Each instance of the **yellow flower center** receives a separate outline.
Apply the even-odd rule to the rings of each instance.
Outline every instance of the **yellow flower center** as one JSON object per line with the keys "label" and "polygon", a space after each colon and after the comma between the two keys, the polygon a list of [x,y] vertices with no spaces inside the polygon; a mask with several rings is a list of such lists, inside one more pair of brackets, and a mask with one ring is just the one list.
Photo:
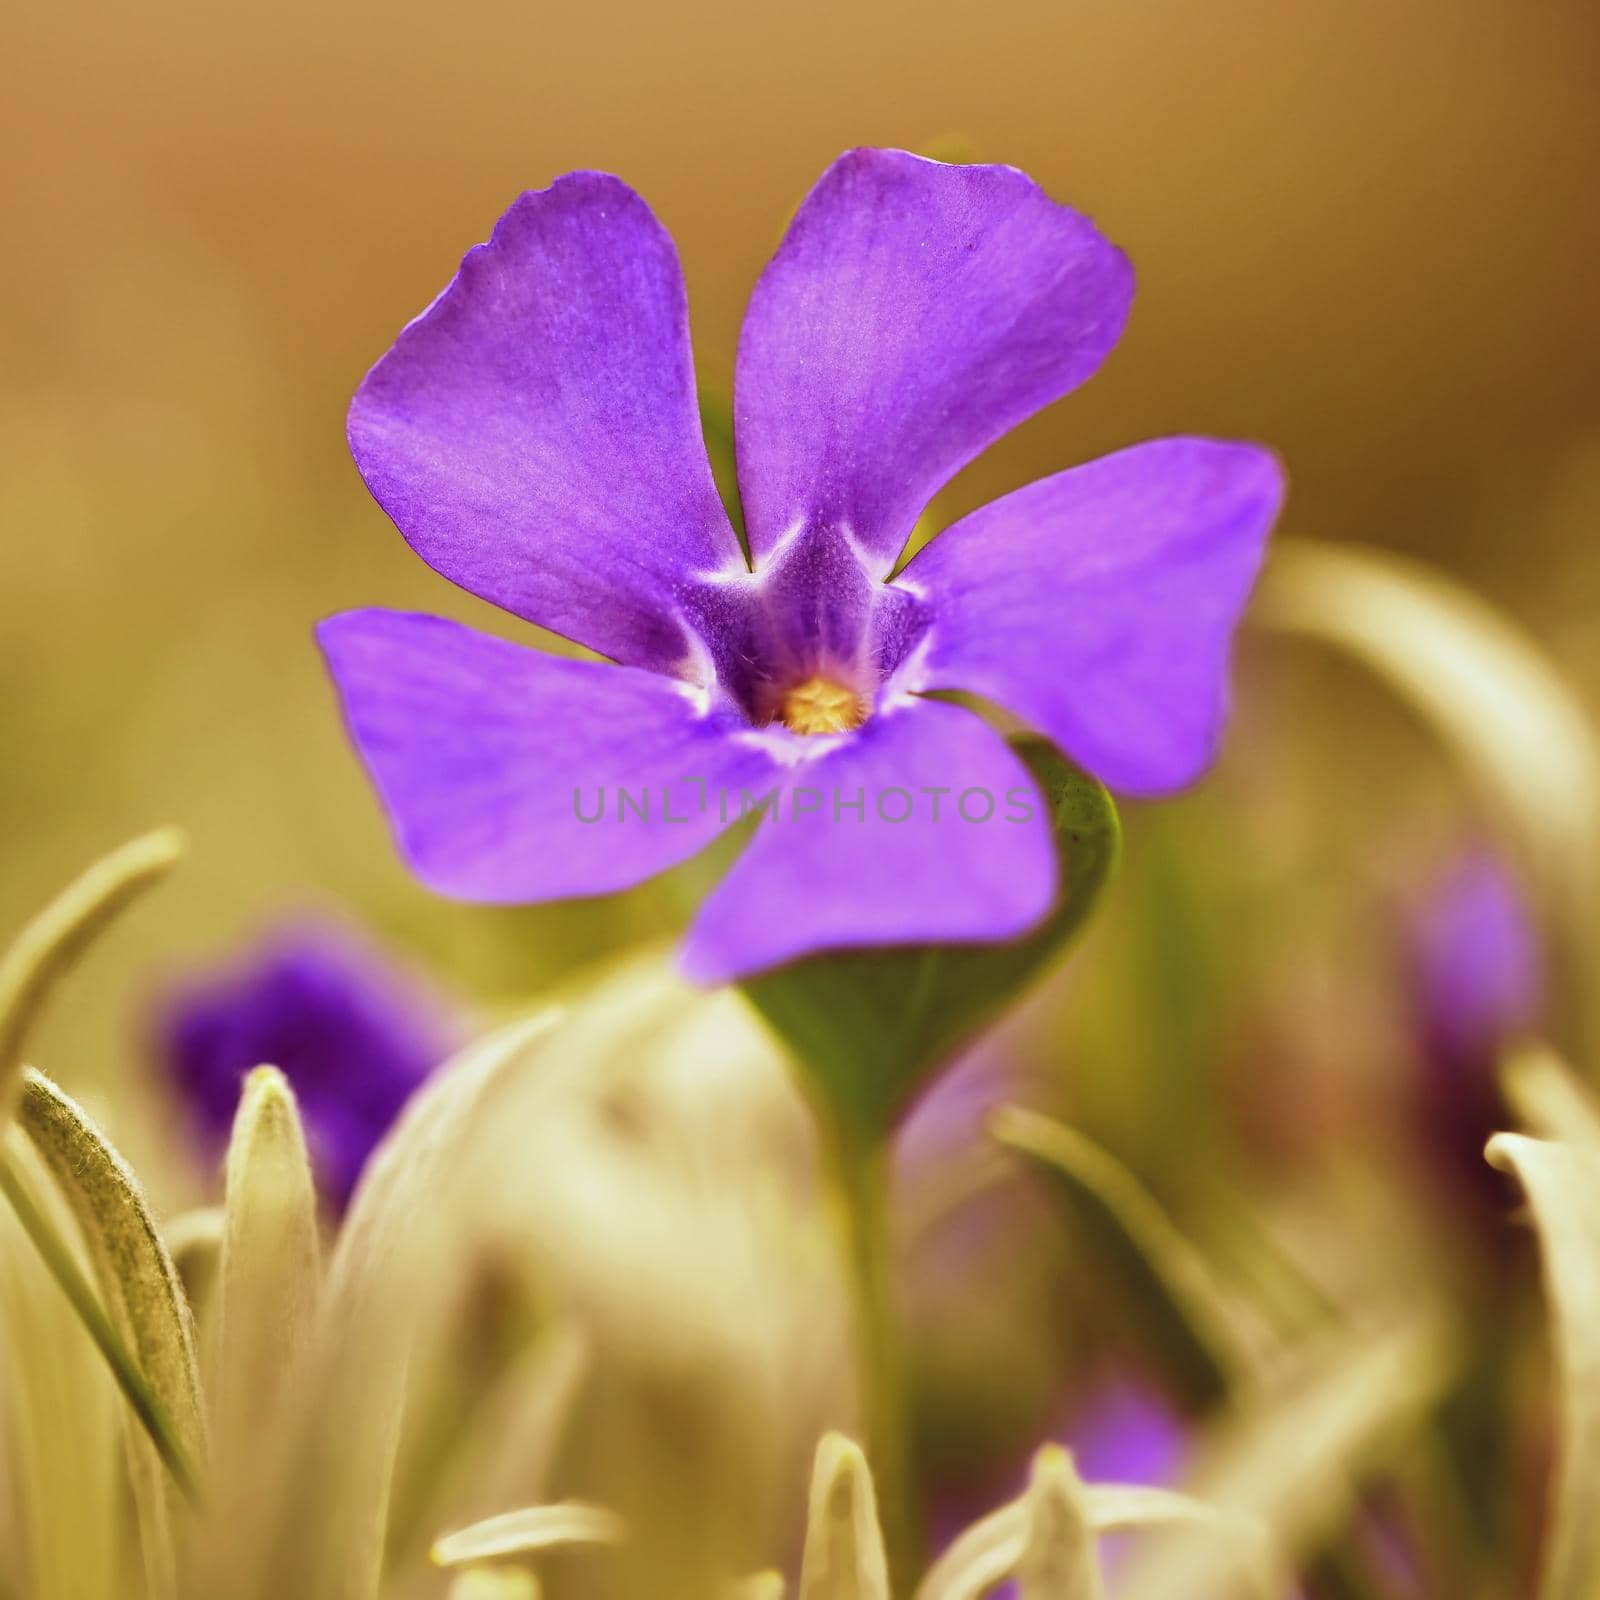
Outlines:
{"label": "yellow flower center", "polygon": [[806,735],[833,734],[857,729],[867,718],[867,703],[855,690],[815,674],[791,688],[782,696],[777,718],[792,731]]}

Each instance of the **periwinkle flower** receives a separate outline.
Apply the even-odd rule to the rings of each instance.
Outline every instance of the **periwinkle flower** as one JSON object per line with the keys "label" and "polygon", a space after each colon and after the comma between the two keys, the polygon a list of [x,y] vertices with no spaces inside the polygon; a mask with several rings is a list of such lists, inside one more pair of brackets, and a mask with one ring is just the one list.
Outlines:
{"label": "periwinkle flower", "polygon": [[280,1067],[295,1090],[319,1187],[330,1205],[343,1209],[368,1159],[414,1091],[459,1042],[459,1027],[446,1006],[415,978],[347,932],[321,922],[297,922],[273,931],[228,968],[187,979],[162,998],[153,1032],[157,1065],[173,1086],[202,1145],[214,1155],[226,1146],[244,1076],[261,1063]]}
{"label": "periwinkle flower", "polygon": [[684,287],[673,243],[642,201],[615,177],[582,171],[520,198],[364,381],[349,413],[350,445],[367,485],[415,550],[438,571],[478,596],[610,659],[563,660],[429,616],[365,609],[330,618],[319,632],[349,723],[412,870],[440,893],[482,901],[536,901],[626,889],[698,851],[763,795],[776,807],[693,923],[684,963],[702,981],[736,978],[824,948],[1017,937],[1046,916],[1057,889],[1045,807],[1022,763],[978,714],[929,693],[963,690],[1017,714],[1116,791],[1154,795],[1189,784],[1212,759],[1224,717],[1229,644],[1283,493],[1279,466],[1264,449],[1191,437],[1150,442],[1035,483],[962,519],[896,572],[912,527],[938,490],[992,441],[1093,374],[1121,334],[1133,291],[1129,264],[1089,223],[1009,166],[949,166],[897,151],[857,150],[840,157],[805,200],[753,294],[738,347],[734,415],[748,561],[714,487],[697,412]]}

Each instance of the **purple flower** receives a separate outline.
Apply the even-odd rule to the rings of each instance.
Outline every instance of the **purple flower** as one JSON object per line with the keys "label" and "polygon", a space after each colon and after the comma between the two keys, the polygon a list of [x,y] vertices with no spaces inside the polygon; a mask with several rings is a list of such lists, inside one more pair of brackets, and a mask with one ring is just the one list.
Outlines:
{"label": "purple flower", "polygon": [[1021,716],[1114,789],[1151,795],[1187,785],[1213,758],[1225,712],[1228,645],[1283,492],[1279,467],[1263,449],[1194,438],[1158,440],[1041,481],[964,518],[891,577],[916,520],[942,485],[991,442],[1092,375],[1120,336],[1133,290],[1129,264],[1087,221],[1008,166],[947,166],[901,152],[857,149],[834,163],[801,207],[750,301],[738,352],[735,393],[738,476],[751,553],[748,564],[714,486],[697,413],[683,284],[673,243],[641,200],[613,176],[583,172],[521,197],[361,385],[349,417],[351,449],[371,491],[423,559],[472,593],[611,659],[606,663],[556,658],[428,616],[365,609],[331,618],[318,630],[354,736],[413,871],[440,893],[483,901],[534,901],[623,890],[695,853],[768,792],[776,806],[693,924],[684,962],[703,981],[738,977],[822,948],[1016,937],[1048,913],[1056,890],[1054,856],[1042,804],[1022,763],[978,715],[927,692],[964,689]]}
{"label": "purple flower", "polygon": [[154,1031],[157,1064],[175,1087],[203,1147],[214,1156],[224,1150],[237,1106],[241,1080],[256,1065],[273,1064],[284,1072],[296,1092],[319,1185],[331,1205],[343,1209],[369,1156],[414,1090],[457,1044],[457,1028],[446,1010],[414,980],[348,934],[319,923],[281,927],[229,969],[185,982],[162,999]]}

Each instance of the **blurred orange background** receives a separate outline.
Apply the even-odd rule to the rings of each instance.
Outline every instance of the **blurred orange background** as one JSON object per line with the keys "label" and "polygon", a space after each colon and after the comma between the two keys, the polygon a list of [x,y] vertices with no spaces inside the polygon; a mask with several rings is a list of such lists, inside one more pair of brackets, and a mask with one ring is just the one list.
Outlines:
{"label": "blurred orange background", "polygon": [[[1294,484],[1287,532],[1413,549],[1452,567],[1537,628],[1591,696],[1600,685],[1600,566],[1589,532],[1600,509],[1600,206],[1600,11],[1572,0],[1260,0],[806,7],[458,6],[92,7],[71,1],[12,10],[0,78],[0,162],[8,204],[0,264],[0,499],[6,544],[3,620],[0,927],[13,928],[83,861],[147,825],[176,820],[193,833],[194,861],[100,956],[96,990],[126,997],[136,978],[226,943],[282,905],[342,899],[490,992],[514,993],[662,919],[654,902],[510,912],[434,904],[398,867],[364,778],[348,753],[309,633],[315,618],[352,604],[414,605],[517,631],[424,570],[368,499],[343,446],[343,408],[361,375],[519,191],[580,165],[617,171],[650,200],[681,243],[704,377],[726,377],[744,301],[788,211],[830,158],[852,143],[891,144],[1011,162],[1092,215],[1133,257],[1142,285],[1129,335],[1100,378],[1002,443],[956,484],[953,510],[1107,448],[1172,431],[1259,437],[1285,454]],[[127,1011],[66,1005],[46,1030],[57,1071],[96,1071]]]}

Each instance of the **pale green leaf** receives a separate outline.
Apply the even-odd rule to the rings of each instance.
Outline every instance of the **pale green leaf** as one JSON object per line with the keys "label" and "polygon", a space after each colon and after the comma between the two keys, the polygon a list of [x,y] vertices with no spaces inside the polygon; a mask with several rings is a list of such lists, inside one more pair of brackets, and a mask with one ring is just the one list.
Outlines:
{"label": "pale green leaf", "polygon": [[24,1073],[17,1118],[68,1203],[87,1246],[109,1322],[131,1354],[155,1404],[141,1416],[149,1435],[129,1433],[132,1467],[151,1586],[158,1595],[169,1591],[174,1580],[173,1515],[178,1508],[175,1491],[192,1486],[194,1470],[205,1451],[206,1431],[190,1309],[152,1213],[131,1170],[69,1096],[29,1068]]}
{"label": "pale green leaf", "polygon": [[14,1095],[28,1035],[55,983],[106,925],[144,890],[163,878],[181,855],[185,842],[178,830],[167,828],[137,838],[97,862],[69,886],[24,928],[0,962],[0,1122],[4,1121]]}
{"label": "pale green leaf", "polygon": [[[122,1506],[126,1491],[118,1462],[125,1405],[107,1374],[106,1364],[17,1219],[0,1206],[0,1435],[5,1441],[0,1517],[0,1565],[14,1581],[13,1600],[95,1600],[117,1593],[124,1569],[137,1563],[137,1553],[123,1548]],[[55,1213],[50,1222],[56,1235],[74,1226],[29,1146],[18,1137],[9,1157],[26,1177],[28,1190]]]}
{"label": "pale green leaf", "polygon": [[752,1575],[734,1584],[728,1593],[727,1600],[785,1600],[786,1586],[782,1574],[775,1571],[764,1571]]}
{"label": "pale green leaf", "polygon": [[[453,1284],[473,1263],[449,1208],[469,1143],[502,1080],[551,1029],[557,1014],[551,1011],[497,1030],[441,1066],[412,1100],[367,1165],[329,1264],[315,1329],[316,1353],[298,1390],[285,1469],[258,1521],[295,1531],[279,1535],[277,1586],[306,1600],[373,1600],[381,1585],[395,1463],[407,1393],[407,1372],[419,1337],[453,1302]],[[338,1416],[339,1428],[329,1432],[327,1417]]]}
{"label": "pale green leaf", "polygon": [[621,1518],[608,1509],[580,1502],[562,1502],[549,1505],[524,1508],[491,1517],[435,1541],[431,1556],[438,1566],[453,1566],[515,1556],[525,1556],[572,1545],[610,1545],[620,1543],[627,1534]]}
{"label": "pale green leaf", "polygon": [[542,1591],[536,1575],[522,1568],[483,1565],[465,1568],[454,1577],[449,1592],[449,1600],[540,1600]]}
{"label": "pale green leaf", "polygon": [[1101,1594],[1100,1570],[1093,1543],[1102,1533],[1190,1526],[1225,1541],[1236,1556],[1239,1569],[1253,1582],[1262,1574],[1263,1532],[1257,1524],[1219,1511],[1205,1503],[1174,1491],[1123,1485],[1084,1485],[1078,1478],[1069,1453],[1050,1445],[1036,1455],[1028,1489],[1020,1497],[974,1524],[952,1542],[917,1590],[917,1600],[977,1600],[1012,1575],[1026,1580],[1022,1593],[1062,1600]]}
{"label": "pale green leaf", "polygon": [[215,1318],[210,1315],[220,1276],[225,1215],[221,1206],[202,1206],[178,1214],[164,1224],[163,1236],[194,1316],[200,1350],[204,1392],[214,1394]]}
{"label": "pale green leaf", "polygon": [[842,1435],[830,1434],[822,1439],[815,1458],[799,1587],[800,1600],[889,1600],[890,1590],[886,1555],[870,1468],[860,1448]]}
{"label": "pale green leaf", "polygon": [[466,1568],[454,1577],[449,1592],[449,1600],[540,1600],[541,1587],[536,1576],[523,1568],[480,1565]]}
{"label": "pale green leaf", "polygon": [[1561,1393],[1562,1442],[1540,1588],[1540,1600],[1593,1600],[1600,1591],[1600,1463],[1600,1151],[1586,1139],[1560,1142],[1502,1133],[1489,1142],[1488,1155],[1493,1165],[1515,1175],[1527,1193],[1542,1240],[1546,1286],[1554,1320]]}
{"label": "pale green leaf", "polygon": [[1024,1498],[1024,1522],[1016,1569],[1018,1600],[1102,1600],[1104,1592],[1096,1540],[1083,1485],[1069,1453],[1059,1447],[1046,1447],[1035,1456],[1030,1484]]}
{"label": "pale green leaf", "polygon": [[1259,1529],[1261,1534],[1241,1541],[1187,1538],[1154,1546],[1135,1565],[1123,1592],[1142,1600],[1210,1600],[1262,1585],[1263,1540],[1294,1561],[1316,1552],[1347,1521],[1362,1477],[1415,1435],[1452,1374],[1455,1352],[1436,1324],[1423,1317],[1361,1334],[1342,1332],[1313,1349],[1301,1350],[1266,1392],[1253,1392],[1211,1436],[1187,1488],[1236,1530]]}
{"label": "pale green leaf", "polygon": [[1502,1079],[1507,1099],[1524,1125],[1537,1135],[1567,1142],[1593,1150],[1600,1150],[1600,1112],[1568,1066],[1546,1046],[1528,1045],[1514,1052],[1504,1067]]}
{"label": "pale green leaf", "polygon": [[286,1078],[274,1067],[254,1069],[245,1080],[227,1155],[217,1355],[217,1428],[219,1457],[229,1466],[254,1454],[253,1442],[278,1405],[286,1382],[305,1358],[317,1302],[320,1266],[315,1190],[296,1102]]}

